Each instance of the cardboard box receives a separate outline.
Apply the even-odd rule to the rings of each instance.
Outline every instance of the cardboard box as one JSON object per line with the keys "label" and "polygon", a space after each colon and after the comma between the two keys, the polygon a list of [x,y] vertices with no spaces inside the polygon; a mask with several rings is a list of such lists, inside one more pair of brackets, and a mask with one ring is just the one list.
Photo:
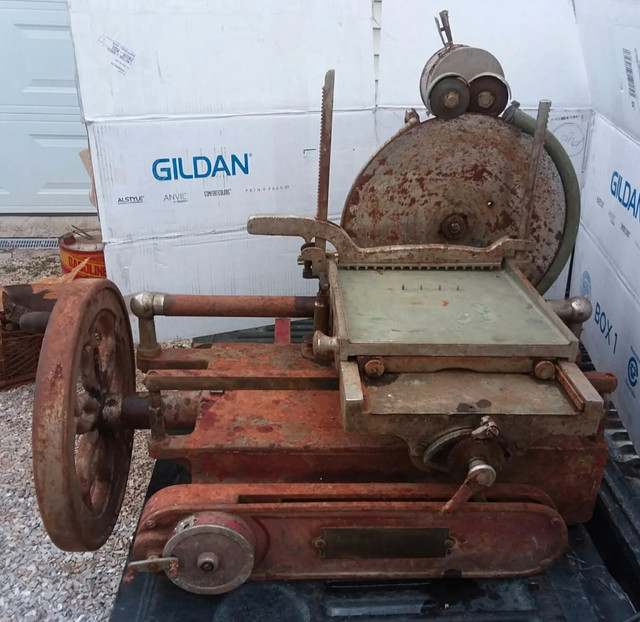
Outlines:
{"label": "cardboard box", "polygon": [[[160,0],[150,4],[141,0],[69,0],[70,22],[77,64],[79,90],[92,153],[108,274],[127,296],[146,289],[181,293],[305,293],[310,285],[301,279],[296,260],[302,239],[266,239],[247,236],[245,229],[248,216],[257,213],[315,214],[316,204],[321,91],[327,69],[336,69],[330,215],[338,219],[347,193],[357,171],[375,149],[372,6],[370,0],[337,0],[299,5],[283,0],[262,4],[213,0],[177,4],[171,0]],[[188,337],[252,324],[241,320],[223,322],[175,319],[158,321],[158,338]]]}
{"label": "cardboard box", "polygon": [[597,244],[600,251],[614,268],[616,275],[635,296],[640,296],[640,193],[640,173],[637,166],[640,161],[640,144],[627,136],[600,115],[596,115],[592,135],[586,175],[586,181],[582,196],[582,226],[587,229]]}
{"label": "cardboard box", "polygon": [[[202,119],[174,119],[167,121],[107,121],[89,124],[90,146],[95,155],[94,168],[103,236],[106,243],[172,236],[222,232],[232,229],[244,229],[249,215],[263,213],[287,213],[313,216],[316,212],[319,136],[319,114],[294,114]],[[376,142],[373,111],[334,113],[330,205],[330,213],[339,215],[351,184],[360,168],[375,149]],[[120,282],[116,272],[109,272]]]}
{"label": "cardboard box", "polygon": [[626,0],[575,0],[577,23],[585,61],[592,102],[595,109],[621,130],[640,140],[640,11],[637,3]]}
{"label": "cardboard box", "polygon": [[571,295],[582,295],[589,298],[594,308],[593,316],[584,324],[582,339],[597,369],[614,373],[618,379],[618,387],[613,396],[613,400],[636,448],[640,447],[640,386],[638,379],[640,360],[640,299],[620,277],[618,268],[603,251],[598,240],[584,227],[579,234],[574,257],[571,291]]}
{"label": "cardboard box", "polygon": [[310,3],[298,3],[282,0],[259,3],[249,0],[194,0],[190,2],[129,0],[68,0],[71,29],[75,52],[82,110],[86,122],[118,118],[161,118],[193,116],[212,116],[318,110],[324,75],[328,69],[336,69],[336,109],[366,109],[374,106],[372,12],[370,0],[326,0]]}

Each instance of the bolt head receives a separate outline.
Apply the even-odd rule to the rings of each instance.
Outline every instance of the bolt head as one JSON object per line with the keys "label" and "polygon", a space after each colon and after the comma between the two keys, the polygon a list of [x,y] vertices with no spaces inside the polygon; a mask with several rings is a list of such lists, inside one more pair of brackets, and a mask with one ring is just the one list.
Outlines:
{"label": "bolt head", "polygon": [[495,99],[493,94],[489,91],[484,90],[480,92],[477,97],[477,102],[479,107],[485,109],[490,107],[494,103]]}
{"label": "bolt head", "polygon": [[447,239],[458,239],[466,232],[467,226],[465,215],[456,213],[447,217],[441,222],[440,231]]}
{"label": "bolt head", "polygon": [[442,102],[444,107],[450,109],[454,109],[459,105],[460,99],[459,93],[455,90],[451,90],[446,92],[443,96]]}
{"label": "bolt head", "polygon": [[381,377],[384,373],[385,369],[384,364],[380,359],[371,359],[366,362],[364,368],[365,374],[369,377],[373,378],[377,378]]}
{"label": "bolt head", "polygon": [[219,560],[218,555],[212,552],[206,552],[199,555],[197,560],[197,564],[198,568],[204,572],[212,572],[218,569],[219,564]]}

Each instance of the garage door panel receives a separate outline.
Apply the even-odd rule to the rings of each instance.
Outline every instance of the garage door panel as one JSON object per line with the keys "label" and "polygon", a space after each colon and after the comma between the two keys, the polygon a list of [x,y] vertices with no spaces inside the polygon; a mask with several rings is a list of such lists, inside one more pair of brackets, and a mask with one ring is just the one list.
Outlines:
{"label": "garage door panel", "polygon": [[5,213],[52,213],[71,212],[91,213],[95,212],[88,199],[90,184],[88,175],[78,156],[78,152],[88,146],[85,128],[79,117],[57,120],[38,121],[33,119],[33,115],[13,116],[4,120],[0,115],[0,133],[4,138],[0,143],[0,160],[10,164],[0,169],[0,212]]}
{"label": "garage door panel", "polygon": [[4,86],[0,91],[0,106],[39,106],[48,108],[51,113],[62,108],[78,109],[78,100],[75,82],[75,66],[67,12],[60,10],[38,10],[18,8],[11,5],[7,6],[0,2],[0,83]]}

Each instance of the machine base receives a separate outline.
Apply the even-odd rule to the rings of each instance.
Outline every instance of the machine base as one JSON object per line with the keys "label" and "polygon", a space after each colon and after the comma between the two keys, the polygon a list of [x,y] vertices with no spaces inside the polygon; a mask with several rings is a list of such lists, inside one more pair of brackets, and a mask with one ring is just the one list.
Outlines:
{"label": "machine base", "polygon": [[[374,621],[382,619],[392,621],[424,620],[424,616],[456,622],[484,622],[488,620],[507,619],[528,622],[555,620],[559,622],[606,622],[626,619],[635,613],[634,607],[604,565],[590,537],[582,525],[568,528],[569,552],[541,574],[527,578],[499,579],[429,579],[401,580],[279,581],[249,582],[229,593],[213,597],[190,594],[168,580],[165,574],[143,573],[130,584],[121,583],[110,618],[110,622],[171,622],[184,620],[186,613],[193,622],[231,622],[237,620],[251,620],[255,622],[278,622],[285,619],[294,622]],[[159,461],[150,484],[149,496],[166,486],[188,482],[188,474],[171,461]],[[615,523],[607,528],[615,531]]]}
{"label": "machine base", "polygon": [[[337,578],[510,577],[538,573],[560,557],[567,544],[567,527],[544,492],[531,486],[499,484],[485,491],[480,501],[465,501],[452,510],[446,502],[456,493],[456,487],[445,484],[378,484],[193,484],[169,487],[153,495],[144,509],[134,546],[134,557],[139,560],[153,559],[152,566],[143,569],[156,570],[164,563],[170,578],[187,590],[202,593],[220,593],[235,588],[245,580]],[[133,574],[141,566],[134,563],[130,567]]]}

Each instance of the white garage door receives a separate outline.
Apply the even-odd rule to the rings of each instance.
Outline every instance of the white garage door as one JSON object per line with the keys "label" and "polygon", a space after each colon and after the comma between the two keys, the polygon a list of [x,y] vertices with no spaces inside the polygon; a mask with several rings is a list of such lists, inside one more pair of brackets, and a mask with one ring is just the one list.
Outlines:
{"label": "white garage door", "polygon": [[0,214],[40,214],[95,213],[88,200],[89,184],[87,175],[77,153],[87,146],[86,131],[81,120],[75,83],[75,66],[69,28],[66,2],[41,0],[0,0]]}

